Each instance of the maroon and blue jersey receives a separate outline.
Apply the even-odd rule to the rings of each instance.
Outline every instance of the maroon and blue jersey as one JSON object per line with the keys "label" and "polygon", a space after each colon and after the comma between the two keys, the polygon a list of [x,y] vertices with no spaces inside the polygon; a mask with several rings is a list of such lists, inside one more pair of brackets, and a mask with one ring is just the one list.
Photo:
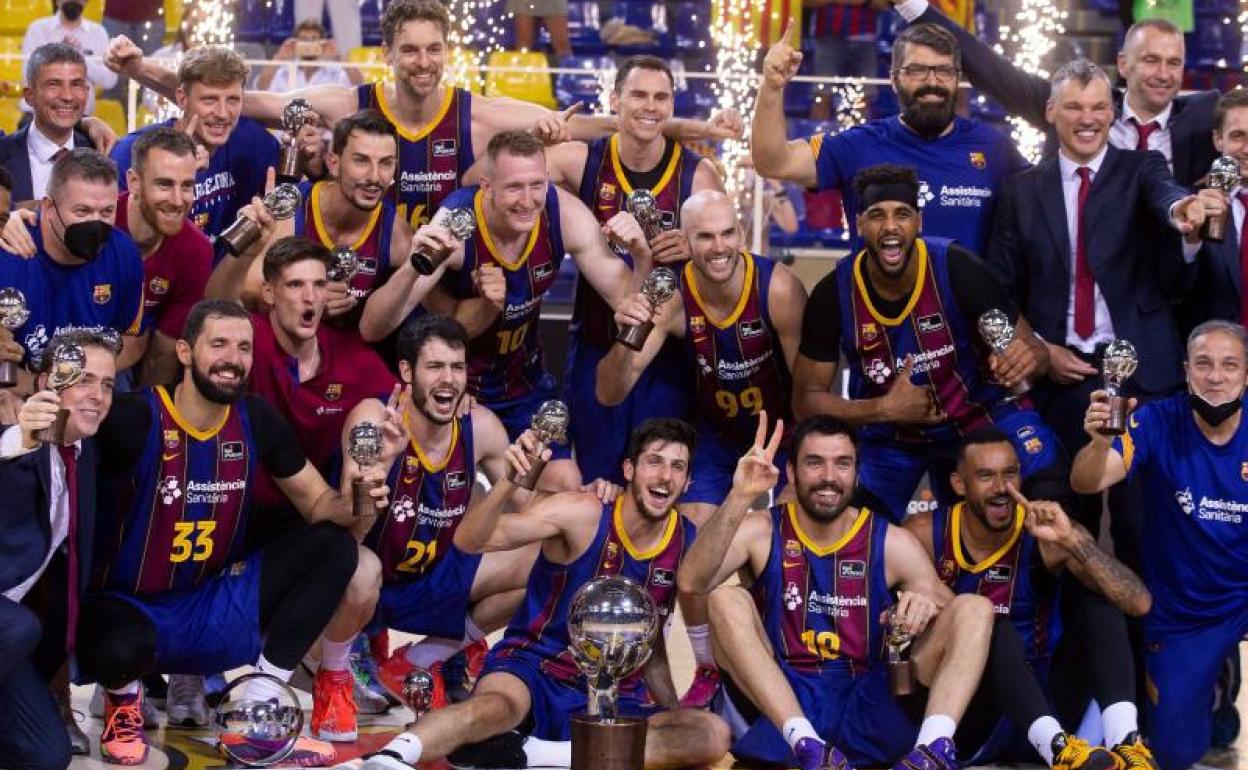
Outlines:
{"label": "maroon and blue jersey", "polygon": [[380,284],[390,268],[390,246],[396,212],[394,203],[386,197],[371,214],[363,233],[352,243],[338,243],[330,236],[321,212],[321,198],[327,182],[304,182],[300,184],[303,202],[294,214],[294,233],[321,244],[332,251],[339,247],[349,247],[358,253],[358,270],[349,283],[350,293],[360,302],[359,307]]}
{"label": "maroon and blue jersey", "polygon": [[862,507],[847,533],[837,542],[820,548],[800,528],[793,502],[771,508],[772,544],[766,567],[750,589],[780,666],[796,673],[813,675],[842,673],[857,676],[871,669],[881,658],[886,632],[878,619],[891,600],[885,572],[884,547],[889,523]]}
{"label": "maroon and blue jersey", "polygon": [[752,442],[757,426],[757,416],[761,409],[782,418],[791,426],[791,379],[779,337],[769,315],[768,292],[775,265],[770,259],[743,251],[744,283],[740,297],[730,315],[721,319],[711,318],[699,293],[696,273],[691,262],[686,264],[682,275],[681,292],[685,316],[685,340],[696,362],[696,384],[701,422],[711,427],[719,437],[747,445]]}
{"label": "maroon and blue jersey", "polygon": [[472,136],[471,106],[472,94],[462,88],[446,87],[438,114],[421,130],[414,133],[406,129],[396,117],[386,99],[384,82],[362,84],[357,88],[358,108],[379,110],[394,126],[399,135],[398,176],[393,186],[397,215],[409,222],[414,229],[428,222],[450,194],[459,188],[463,175],[474,163]]}
{"label": "maroon and blue jersey", "polygon": [[918,274],[913,292],[898,317],[887,317],[876,308],[865,283],[866,251],[843,261],[834,270],[841,303],[841,345],[849,371],[849,396],[855,400],[885,396],[908,355],[913,357],[912,383],[930,388],[947,419],[937,425],[878,423],[862,427],[861,434],[864,439],[891,440],[904,443],[951,442],[967,432],[1018,412],[1021,407],[986,372],[987,351],[979,337],[975,319],[964,318],[958,307],[950,279],[946,238],[924,238],[915,240],[913,259],[918,260]]}
{"label": "maroon and blue jersey", "polygon": [[1060,636],[1060,614],[1057,610],[1058,580],[1045,568],[1036,540],[1023,528],[1024,510],[1017,506],[1010,539],[994,553],[976,564],[970,561],[962,544],[961,521],[966,514],[965,503],[959,502],[950,507],[942,505],[932,513],[932,540],[936,557],[935,565],[940,578],[955,594],[977,594],[990,599],[995,615],[1008,617],[1022,638],[1028,660],[1034,662],[1050,658]]}
{"label": "maroon and blue jersey", "polygon": [[554,282],[565,254],[561,230],[557,188],[548,184],[545,206],[523,252],[513,263],[497,251],[483,211],[482,191],[476,186],[462,188],[447,199],[446,206],[473,208],[477,223],[474,234],[464,245],[463,265],[460,269],[446,272],[444,280],[454,296],[461,299],[477,296],[471,273],[483,264],[494,264],[501,268],[507,282],[504,309],[486,330],[471,340],[467,352],[468,392],[484,404],[493,405],[521,399],[541,386],[546,375],[539,325],[543,298]]}
{"label": "maroon and blue jersey", "polygon": [[[590,142],[578,197],[592,210],[599,221],[605,223],[625,208],[625,201],[634,189],[619,158],[617,134]],[[670,159],[652,193],[667,229],[678,227],[681,206],[692,193],[694,176],[702,157],[676,142],[672,150]],[[583,276],[578,275],[571,329],[578,340],[606,352],[614,343],[617,331],[610,306]],[[632,267],[632,257],[626,250],[616,247],[613,251]]]}
{"label": "maroon and blue jersey", "polygon": [[188,425],[174,407],[172,396],[163,386],[143,392],[152,417],[138,462],[122,479],[114,479],[115,489],[100,495],[101,521],[109,523],[101,551],[107,559],[99,576],[100,587],[138,596],[194,588],[217,576],[224,567],[241,559],[250,503],[250,487],[256,471],[255,443],[250,419],[244,400],[230,406],[223,421],[212,431],[201,432]]}
{"label": "maroon and blue jersey", "polygon": [[413,437],[407,449],[391,468],[386,482],[391,491],[389,513],[374,524],[363,542],[381,558],[384,580],[388,583],[418,579],[431,573],[450,551],[454,534],[469,505],[475,477],[472,419],[470,414],[452,421],[452,441],[446,457],[438,464],[430,460]]}
{"label": "maroon and blue jersey", "polygon": [[[672,612],[677,595],[676,577],[680,560],[694,540],[695,525],[674,510],[668,512],[665,532],[660,542],[646,552],[639,551],[629,538],[623,524],[621,511],[624,497],[620,494],[613,503],[604,504],[597,533],[588,548],[570,564],[553,563],[540,553],[530,574],[523,603],[511,620],[503,637],[492,652],[492,658],[503,661],[510,657],[527,655],[540,660],[543,672],[551,678],[573,685],[583,679],[568,649],[570,643],[567,624],[572,597],[580,587],[595,577],[618,576],[627,578],[644,587],[654,601],[660,617],[660,626],[665,623]],[[642,672],[638,671],[621,681],[621,693],[629,693],[641,686]]]}

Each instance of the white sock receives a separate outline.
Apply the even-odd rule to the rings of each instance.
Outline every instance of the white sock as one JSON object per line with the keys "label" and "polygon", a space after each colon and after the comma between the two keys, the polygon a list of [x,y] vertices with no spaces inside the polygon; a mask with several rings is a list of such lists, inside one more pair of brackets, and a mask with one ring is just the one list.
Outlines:
{"label": "white sock", "polygon": [[451,657],[464,647],[464,640],[459,640],[429,636],[407,648],[406,658],[409,663],[426,669]]}
{"label": "white sock", "polygon": [[1110,705],[1102,710],[1102,724],[1105,740],[1105,745],[1112,748],[1123,742],[1131,732],[1138,730],[1138,712],[1134,703],[1127,701],[1122,701]]}
{"label": "white sock", "polygon": [[315,644],[301,660],[301,665],[305,667],[310,673],[315,674],[319,669],[321,664],[320,653]]}
{"label": "white sock", "polygon": [[135,695],[139,692],[140,682],[136,680],[127,684],[120,688],[115,689],[105,688],[110,695],[121,697],[131,696]]}
{"label": "white sock", "polygon": [[784,738],[792,749],[801,739],[809,737],[817,740],[821,740],[809,720],[803,716],[789,719],[784,724],[781,731]]}
{"label": "white sock", "polygon": [[465,618],[465,634],[463,642],[463,646],[468,646],[484,638],[487,635],[474,623],[470,617]]}
{"label": "white sock", "polygon": [[1035,720],[1027,729],[1027,739],[1050,767],[1054,760],[1052,745],[1053,739],[1059,734],[1063,732],[1061,726],[1054,717],[1046,715]]}
{"label": "white sock", "polygon": [[[284,694],[283,690],[270,681],[263,679],[256,679],[247,683],[243,696],[245,699],[261,701],[276,699],[280,701]],[[279,668],[261,655],[255,666],[258,672],[266,674],[287,683],[294,671]]]}
{"label": "white sock", "polygon": [[384,746],[382,750],[395,753],[407,764],[414,765],[418,762],[423,750],[423,744],[419,737],[409,732],[402,732]]}
{"label": "white sock", "polygon": [[571,741],[553,741],[540,739],[533,737],[528,737],[524,742],[523,747],[528,767],[571,767]]}
{"label": "white sock", "polygon": [[334,642],[325,637],[321,642],[321,667],[328,671],[347,671],[350,664],[350,654],[355,638],[354,634],[345,641],[339,642]]}
{"label": "white sock", "polygon": [[691,646],[695,663],[699,665],[715,665],[709,633],[709,626],[705,624],[687,627],[687,633]]}
{"label": "white sock", "polygon": [[918,737],[915,744],[916,747],[930,744],[940,738],[952,738],[956,730],[956,722],[951,717],[940,714],[934,714],[925,717],[921,725]]}

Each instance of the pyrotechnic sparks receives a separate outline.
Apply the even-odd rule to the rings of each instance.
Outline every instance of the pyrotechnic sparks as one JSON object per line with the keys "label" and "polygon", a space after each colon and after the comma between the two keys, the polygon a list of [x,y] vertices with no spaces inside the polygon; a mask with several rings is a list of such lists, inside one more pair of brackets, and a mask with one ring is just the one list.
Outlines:
{"label": "pyrotechnic sparks", "polygon": [[[749,0],[717,0],[711,26],[711,36],[716,48],[715,72],[717,77],[713,85],[720,110],[733,109],[739,111],[747,125],[751,123],[756,79],[755,67],[759,45]],[[746,184],[746,171],[739,162],[749,154],[748,134],[743,140],[725,140],[721,149],[720,156],[727,173],[726,186],[730,195],[736,195]]]}
{"label": "pyrotechnic sparks", "polygon": [[446,66],[444,78],[446,83],[480,92],[485,85],[481,66],[492,52],[505,50],[502,43],[513,14],[503,12],[502,0],[450,0],[447,5],[451,21],[448,37],[450,52]]}
{"label": "pyrotechnic sparks", "polygon": [[[1025,71],[1046,77],[1050,74],[1043,66],[1042,60],[1053,48],[1055,38],[1065,33],[1063,23],[1067,15],[1066,11],[1059,9],[1052,0],[1021,0],[1012,25],[1004,21],[999,26],[1000,43],[996,46],[997,50],[1012,57],[1014,63]],[[1033,163],[1039,160],[1043,148],[1044,134],[1017,116],[1011,116],[1007,118],[1013,127],[1012,135],[1021,154]]]}

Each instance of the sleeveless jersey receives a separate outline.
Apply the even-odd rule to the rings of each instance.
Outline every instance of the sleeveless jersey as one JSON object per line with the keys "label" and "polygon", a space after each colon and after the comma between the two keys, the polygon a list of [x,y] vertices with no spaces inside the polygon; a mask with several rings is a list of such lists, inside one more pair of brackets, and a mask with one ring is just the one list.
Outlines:
{"label": "sleeveless jersey", "polygon": [[742,293],[732,313],[720,323],[710,319],[699,293],[696,274],[692,263],[687,263],[682,274],[681,291],[685,315],[685,340],[696,361],[696,378],[700,417],[713,428],[719,437],[747,444],[753,440],[759,411],[764,409],[791,424],[791,380],[778,335],[771,321],[767,298],[775,262],[743,251],[741,256],[745,273]]}
{"label": "sleeveless jersey", "polygon": [[[660,543],[647,552],[638,552],[625,531],[621,520],[622,494],[612,503],[604,504],[597,535],[583,554],[568,565],[549,562],[544,553],[539,554],[530,574],[525,598],[495,649],[495,654],[503,657],[527,653],[542,659],[542,669],[549,675],[570,685],[582,678],[570,654],[567,621],[572,597],[579,588],[594,577],[616,575],[628,578],[645,588],[655,602],[661,628],[671,614],[677,594],[676,577],[680,560],[693,541],[696,527],[674,510],[669,511],[665,532]],[[642,676],[640,670],[621,682],[622,693],[636,687]]]}
{"label": "sleeveless jersey", "polygon": [[481,189],[475,186],[465,188],[452,199],[452,206],[462,198],[472,201],[477,223],[473,237],[464,244],[464,263],[460,270],[448,272],[445,278],[454,295],[460,298],[476,296],[471,272],[483,264],[495,264],[502,269],[506,282],[505,308],[487,330],[472,339],[467,352],[468,391],[485,404],[496,404],[526,396],[538,386],[545,372],[539,325],[543,297],[554,282],[565,254],[561,231],[557,188],[548,184],[545,208],[517,262],[509,262],[497,252],[485,218]]}
{"label": "sleeveless jersey", "polygon": [[859,676],[880,661],[886,633],[878,618],[891,601],[885,573],[884,546],[889,523],[863,507],[847,533],[836,543],[820,549],[800,530],[793,502],[771,508],[772,542],[767,566],[751,588],[770,641],[782,666],[795,672],[808,674],[841,673]]}
{"label": "sleeveless jersey", "polygon": [[900,317],[886,319],[874,306],[865,284],[865,250],[839,264],[835,270],[841,305],[842,345],[849,371],[849,396],[857,400],[885,395],[907,356],[913,356],[913,383],[930,386],[948,419],[938,425],[926,426],[878,423],[862,427],[863,438],[894,440],[907,443],[955,441],[965,433],[1021,408],[1016,402],[1005,400],[1010,394],[984,376],[986,359],[974,319],[963,318],[955,302],[948,268],[947,239],[924,238],[916,240],[914,257],[919,263],[916,285]]}
{"label": "sleeveless jersey", "polygon": [[1060,614],[1056,610],[1058,582],[1045,570],[1036,540],[1023,528],[1024,511],[1017,507],[1011,538],[998,551],[977,564],[972,564],[963,549],[960,533],[962,516],[971,515],[960,502],[950,507],[941,506],[932,513],[932,533],[937,571],[942,581],[957,594],[978,594],[991,600],[995,614],[1008,616],[1022,638],[1028,661],[1051,657],[1060,635]]}
{"label": "sleeveless jersey", "polygon": [[163,386],[146,392],[153,420],[139,462],[120,486],[120,495],[102,494],[99,500],[103,521],[115,522],[116,541],[107,544],[102,552],[112,555],[100,578],[104,588],[140,595],[193,588],[218,574],[223,567],[241,558],[250,500],[249,488],[256,471],[255,445],[247,412],[241,404],[231,405],[223,422],[213,431],[203,433],[188,426],[177,412],[168,391]]}
{"label": "sleeveless jersey", "polygon": [[[578,197],[592,210],[599,221],[605,223],[624,208],[626,198],[634,190],[618,157],[618,134],[590,141]],[[614,344],[616,333],[612,309],[587,280],[578,274],[575,289],[575,300],[571,328],[580,341],[605,351]],[[661,178],[652,191],[666,227],[670,229],[679,225],[680,207],[692,192],[694,174],[703,157],[677,143]],[[632,256],[622,249],[614,249],[618,256],[632,266]]]}
{"label": "sleeveless jersey", "polygon": [[300,185],[304,203],[296,211],[294,218],[294,230],[296,234],[317,242],[332,250],[340,246],[347,246],[357,251],[359,262],[358,271],[349,283],[350,293],[359,300],[361,308],[365,299],[380,285],[382,277],[389,272],[390,245],[396,211],[392,201],[384,197],[379,206],[372,212],[363,234],[353,243],[336,243],[326,228],[320,208],[320,201],[325,189],[325,182],[305,182]]}
{"label": "sleeveless jersey", "polygon": [[452,438],[450,448],[443,462],[436,464],[427,457],[413,437],[402,457],[391,467],[386,483],[392,491],[388,516],[377,520],[364,541],[381,559],[384,579],[389,582],[418,579],[431,572],[450,549],[454,533],[466,511],[471,497],[475,472],[471,414],[452,421]]}
{"label": "sleeveless jersey", "polygon": [[401,125],[387,102],[383,82],[357,85],[358,108],[379,110],[394,126],[399,134],[398,176],[394,185],[394,200],[398,215],[409,221],[414,229],[428,222],[447,196],[460,187],[460,178],[474,163],[471,127],[471,93],[463,89],[447,87],[438,114],[420,132],[412,133]]}

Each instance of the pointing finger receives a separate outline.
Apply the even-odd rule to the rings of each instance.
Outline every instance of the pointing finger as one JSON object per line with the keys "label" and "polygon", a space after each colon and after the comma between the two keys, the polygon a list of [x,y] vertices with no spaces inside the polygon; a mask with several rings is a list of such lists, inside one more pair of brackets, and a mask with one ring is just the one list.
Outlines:
{"label": "pointing finger", "polygon": [[578,100],[560,113],[560,118],[565,121],[569,119],[574,115],[582,110],[584,106],[583,102]]}
{"label": "pointing finger", "polygon": [[790,17],[787,22],[783,35],[783,41],[791,47],[796,48],[797,44],[797,30],[792,17]]}
{"label": "pointing finger", "polygon": [[1026,506],[1029,502],[1021,492],[1011,483],[1007,481],[1006,486],[1007,490],[1016,503]]}

